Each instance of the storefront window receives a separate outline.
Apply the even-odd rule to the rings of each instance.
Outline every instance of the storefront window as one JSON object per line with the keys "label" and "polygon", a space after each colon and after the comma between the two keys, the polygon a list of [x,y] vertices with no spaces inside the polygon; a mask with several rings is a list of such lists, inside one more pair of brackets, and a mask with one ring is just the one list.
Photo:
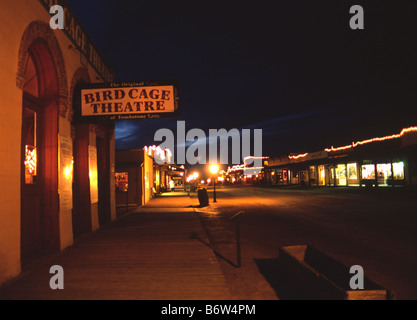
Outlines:
{"label": "storefront window", "polygon": [[282,169],[278,169],[276,172],[276,183],[282,183],[282,178],[283,174],[282,173]]}
{"label": "storefront window", "polygon": [[404,163],[402,162],[397,162],[399,163],[392,163],[393,169],[394,180],[403,180],[404,178]]}
{"label": "storefront window", "polygon": [[314,166],[310,166],[309,169],[310,173],[310,177],[311,179],[315,179],[316,175],[316,170]]}
{"label": "storefront window", "polygon": [[392,175],[391,170],[391,163],[387,163],[385,164],[377,164],[378,178],[378,183],[385,184],[387,183],[387,180],[391,179]]}
{"label": "storefront window", "polygon": [[282,178],[283,182],[286,182],[287,180],[288,175],[286,174],[288,174],[287,170],[283,170],[282,174]]}
{"label": "storefront window", "polygon": [[33,184],[36,182],[37,170],[37,159],[36,136],[36,112],[33,111],[25,107],[23,113],[24,111],[23,119],[26,130],[24,137],[25,151],[25,157],[24,161],[25,171],[25,184]]}
{"label": "storefront window", "polygon": [[319,165],[319,185],[325,185],[325,168],[322,164],[320,167]]}
{"label": "storefront window", "polygon": [[347,166],[348,175],[348,179],[352,180],[356,180],[358,178],[357,175],[357,164],[355,163],[349,163]]}
{"label": "storefront window", "polygon": [[25,183],[27,184],[31,184],[35,183],[35,181],[37,173],[37,156],[36,147],[35,147],[27,145],[25,147]]}
{"label": "storefront window", "polygon": [[365,164],[367,165],[362,165],[362,179],[366,180],[367,179],[375,179],[375,168],[374,164]]}
{"label": "storefront window", "polygon": [[336,171],[337,185],[347,185],[346,176],[346,165],[342,164],[339,164],[338,166],[337,164]]}

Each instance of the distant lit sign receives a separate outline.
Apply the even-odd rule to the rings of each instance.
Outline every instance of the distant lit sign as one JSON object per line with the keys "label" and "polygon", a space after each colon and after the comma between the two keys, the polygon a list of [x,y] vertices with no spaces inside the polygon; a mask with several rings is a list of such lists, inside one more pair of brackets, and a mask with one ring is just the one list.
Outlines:
{"label": "distant lit sign", "polygon": [[135,83],[112,83],[108,84],[86,84],[81,87],[81,117],[104,117],[111,120],[123,120],[149,118],[158,118],[173,117],[178,115],[178,95],[176,86],[172,84],[157,84]]}

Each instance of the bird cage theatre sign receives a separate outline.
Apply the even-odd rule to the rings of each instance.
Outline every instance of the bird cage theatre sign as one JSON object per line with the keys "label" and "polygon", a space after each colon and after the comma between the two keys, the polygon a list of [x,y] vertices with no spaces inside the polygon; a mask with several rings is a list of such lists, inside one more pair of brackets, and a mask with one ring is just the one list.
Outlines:
{"label": "bird cage theatre sign", "polygon": [[119,120],[142,119],[160,118],[175,117],[179,116],[178,99],[178,92],[176,84],[159,82],[157,83],[135,82],[133,83],[113,83],[105,84],[101,83],[91,84],[84,84],[79,87],[80,91],[80,96],[81,118],[86,119],[97,118],[111,120]]}

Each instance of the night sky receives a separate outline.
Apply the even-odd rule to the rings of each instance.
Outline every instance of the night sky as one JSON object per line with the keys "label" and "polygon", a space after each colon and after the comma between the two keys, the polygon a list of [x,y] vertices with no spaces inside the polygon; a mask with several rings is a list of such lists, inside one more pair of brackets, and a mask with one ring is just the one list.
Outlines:
{"label": "night sky", "polygon": [[[181,118],[119,121],[116,125],[116,149],[132,149],[154,144],[154,133],[160,128],[176,129],[176,120],[186,120],[186,129],[201,128],[208,134],[208,129],[263,129],[263,154],[269,156],[290,153],[300,153],[318,151],[331,146],[341,146],[358,140],[398,133],[403,127],[417,125],[417,1],[278,1],[139,1],[67,0],[70,5],[116,74],[116,81],[176,80],[179,86]],[[356,4],[362,5],[365,12],[365,30],[350,30],[350,7]]]}

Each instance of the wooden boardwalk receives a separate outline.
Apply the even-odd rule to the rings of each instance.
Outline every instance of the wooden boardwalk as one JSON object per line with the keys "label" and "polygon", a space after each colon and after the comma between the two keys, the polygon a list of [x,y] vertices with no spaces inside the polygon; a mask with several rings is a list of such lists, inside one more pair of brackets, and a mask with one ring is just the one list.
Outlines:
{"label": "wooden boardwalk", "polygon": [[[219,300],[233,299],[213,251],[205,243],[209,242],[197,216],[190,208],[191,202],[188,196],[153,199],[147,207],[139,209],[119,219],[111,224],[81,238],[71,247],[34,268],[0,290],[0,299],[21,300],[65,300],[69,299],[84,300]],[[64,290],[52,290],[49,285],[50,277],[49,270],[52,265],[61,265],[64,270]]]}

